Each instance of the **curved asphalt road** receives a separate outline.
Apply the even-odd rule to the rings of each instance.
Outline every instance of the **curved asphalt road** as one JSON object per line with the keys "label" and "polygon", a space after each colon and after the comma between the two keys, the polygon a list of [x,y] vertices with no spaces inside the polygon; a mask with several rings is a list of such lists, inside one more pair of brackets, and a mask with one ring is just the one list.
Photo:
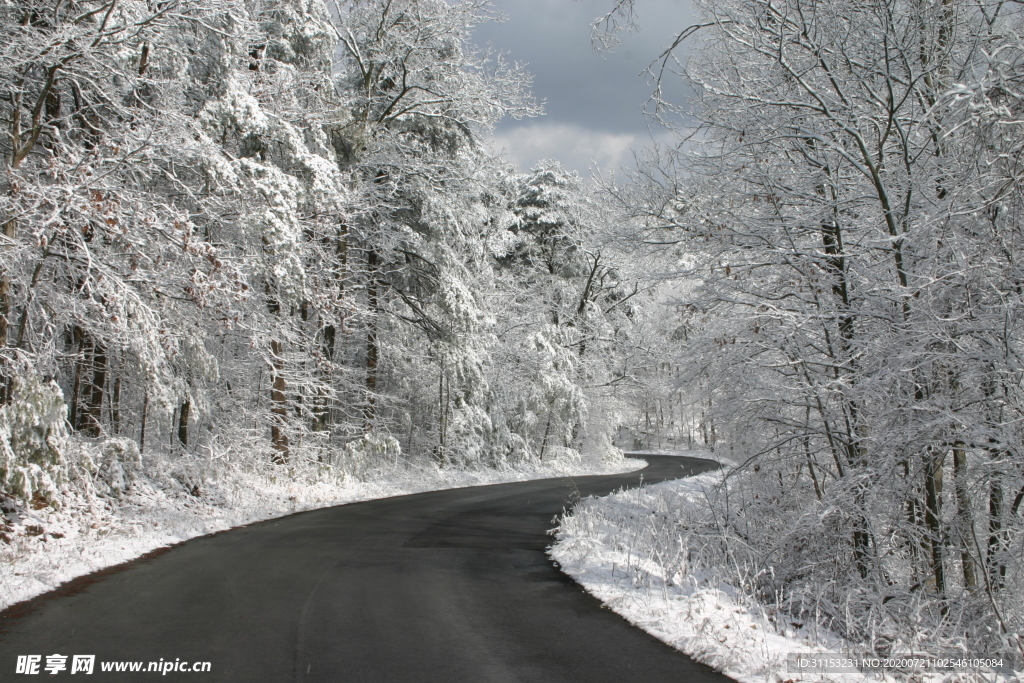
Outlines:
{"label": "curved asphalt road", "polygon": [[[643,481],[650,483],[715,469],[716,463],[694,458],[644,455],[650,466],[633,474],[540,480],[424,493],[309,511],[192,540],[133,562],[94,574],[0,613],[0,681],[57,680],[41,670],[39,678],[15,674],[17,654],[49,654],[96,654],[97,667],[93,676],[75,674],[71,681],[164,681],[462,683],[536,682],[541,683],[658,682],[733,683],[728,678],[690,660],[609,611],[553,566],[544,553],[553,517],[580,496],[599,495]],[[211,661],[211,673],[101,673],[99,661],[157,660]]]}

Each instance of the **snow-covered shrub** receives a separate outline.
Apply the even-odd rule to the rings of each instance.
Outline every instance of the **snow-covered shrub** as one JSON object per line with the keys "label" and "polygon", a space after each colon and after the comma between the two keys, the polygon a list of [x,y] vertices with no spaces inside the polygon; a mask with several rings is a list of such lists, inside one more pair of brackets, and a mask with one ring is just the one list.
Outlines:
{"label": "snow-covered shrub", "polygon": [[122,437],[115,437],[108,440],[103,444],[97,473],[98,479],[115,494],[119,494],[129,488],[142,472],[142,460],[138,445],[134,440]]}
{"label": "snow-covered shrub", "polygon": [[447,459],[464,465],[478,464],[484,461],[489,444],[489,438],[493,428],[489,416],[480,407],[469,405],[462,405],[454,410],[451,420],[449,442],[446,446],[446,453]]}
{"label": "snow-covered shrub", "polygon": [[56,505],[57,484],[63,479],[65,471],[64,454],[67,446],[66,407],[62,392],[55,382],[46,380],[31,371],[13,379],[12,401],[7,405],[0,407],[0,492],[21,501],[43,500]]}
{"label": "snow-covered shrub", "polygon": [[615,397],[604,395],[588,396],[587,419],[580,431],[581,453],[583,457],[592,458],[607,462],[621,462],[624,456],[623,450],[615,445],[615,436],[618,430],[618,426],[624,422],[622,412],[617,408]]}
{"label": "snow-covered shrub", "polygon": [[545,456],[545,460],[557,460],[567,462],[578,462],[582,459],[580,452],[572,448],[560,446],[552,446],[547,449]]}
{"label": "snow-covered shrub", "polygon": [[401,446],[395,438],[377,433],[369,433],[345,445],[333,463],[345,478],[365,479],[374,469],[386,463],[396,462],[401,455]]}
{"label": "snow-covered shrub", "polygon": [[587,413],[587,400],[579,385],[579,358],[572,348],[572,333],[548,324],[542,329],[528,335],[511,346],[517,373],[515,392],[506,392],[506,399],[510,404],[504,408],[504,418],[512,432],[520,434],[530,448],[530,457],[544,460],[552,457],[551,448],[573,446],[574,432],[584,427]]}

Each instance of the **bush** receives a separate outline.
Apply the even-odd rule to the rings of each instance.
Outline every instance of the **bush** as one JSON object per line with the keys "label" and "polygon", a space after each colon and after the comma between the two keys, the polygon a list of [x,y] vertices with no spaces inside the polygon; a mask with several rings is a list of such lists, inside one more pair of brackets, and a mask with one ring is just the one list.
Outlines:
{"label": "bush", "polygon": [[13,379],[12,401],[7,405],[0,407],[0,492],[19,501],[43,500],[52,505],[57,506],[57,485],[63,480],[65,473],[65,456],[68,436],[65,418],[67,410],[61,389],[55,382],[45,380],[35,373],[27,373]]}

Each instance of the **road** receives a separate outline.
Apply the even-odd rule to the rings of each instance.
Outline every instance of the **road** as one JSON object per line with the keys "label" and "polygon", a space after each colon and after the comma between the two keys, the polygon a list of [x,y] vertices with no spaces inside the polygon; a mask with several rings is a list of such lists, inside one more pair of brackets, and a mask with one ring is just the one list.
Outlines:
{"label": "road", "polygon": [[[35,676],[15,675],[17,655],[52,655],[96,654],[95,673],[85,681],[237,681],[241,683],[327,682],[554,683],[644,682],[733,683],[625,622],[555,568],[545,553],[553,517],[579,496],[600,495],[643,481],[651,483],[714,469],[716,463],[696,458],[644,455],[650,466],[632,474],[551,479],[440,491],[364,502],[300,513],[195,539],[86,578],[0,613],[0,681],[33,680]],[[209,673],[102,673],[100,661],[161,661],[210,662]]]}

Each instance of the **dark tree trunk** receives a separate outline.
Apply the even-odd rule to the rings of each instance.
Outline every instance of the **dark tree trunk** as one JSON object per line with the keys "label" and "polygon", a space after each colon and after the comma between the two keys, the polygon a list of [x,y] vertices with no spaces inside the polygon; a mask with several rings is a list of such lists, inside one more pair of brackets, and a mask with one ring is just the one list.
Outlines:
{"label": "dark tree trunk", "polygon": [[548,414],[544,434],[543,434],[541,446],[539,454],[539,459],[543,461],[549,439],[552,420],[553,406],[553,398],[548,405]]}
{"label": "dark tree trunk", "polygon": [[367,288],[367,300],[370,313],[367,331],[366,346],[366,377],[365,381],[366,393],[364,408],[364,431],[368,433],[373,431],[374,423],[376,416],[375,407],[378,373],[379,354],[378,331],[379,295],[377,275],[379,259],[375,251],[371,250],[367,256],[367,262],[369,273]]}
{"label": "dark tree trunk", "polygon": [[84,430],[87,435],[95,438],[102,435],[102,411],[107,371],[107,357],[105,349],[101,343],[92,343],[92,379],[87,404],[85,428]]}
{"label": "dark tree trunk", "polygon": [[959,443],[954,446],[953,453],[954,480],[957,503],[957,521],[964,585],[968,589],[975,589],[978,585],[976,566],[972,552],[973,528],[973,518],[971,512],[971,502],[966,480],[967,474],[967,458],[964,444]]}
{"label": "dark tree trunk", "polygon": [[121,417],[120,403],[121,397],[121,378],[117,377],[113,383],[111,398],[111,422],[114,435],[120,435]]}
{"label": "dark tree trunk", "polygon": [[940,597],[945,595],[944,559],[943,554],[943,542],[941,528],[941,515],[940,501],[943,485],[942,455],[928,453],[925,465],[925,487],[926,499],[925,520],[929,534],[929,543],[931,547],[931,569],[934,578],[936,591]]}
{"label": "dark tree trunk", "polygon": [[74,429],[92,437],[99,437],[102,432],[102,407],[106,380],[107,366],[106,352],[102,345],[93,341],[85,330],[76,325],[72,330],[72,341],[77,344],[78,349],[75,362],[75,370],[71,398],[69,402],[69,421]]}
{"label": "dark tree trunk", "polygon": [[82,429],[79,420],[79,408],[82,379],[85,369],[85,332],[77,325],[72,327],[72,344],[78,346],[74,364],[74,375],[69,406],[68,421],[74,430]]}
{"label": "dark tree trunk", "polygon": [[[11,283],[9,275],[5,272],[0,278],[0,349],[6,348],[8,344],[10,318],[13,314],[13,308],[11,304]],[[13,377],[9,375],[6,367],[0,366],[0,405],[5,405],[10,402]],[[4,224],[3,234],[12,242],[15,236],[15,222],[12,218]]]}
{"label": "dark tree trunk", "polygon": [[328,361],[333,361],[334,359],[336,339],[336,327],[333,325],[326,325],[322,331],[322,348],[324,355]]}
{"label": "dark tree trunk", "polygon": [[178,421],[177,432],[178,440],[182,447],[188,447],[188,425],[191,405],[190,400],[186,399],[180,406]]}
{"label": "dark tree trunk", "polygon": [[289,442],[285,429],[287,421],[287,400],[286,393],[287,387],[284,375],[283,344],[278,341],[272,341],[271,346],[273,357],[272,365],[274,372],[271,394],[273,421],[271,427],[271,439],[275,453],[272,460],[279,465],[286,462],[289,456]]}
{"label": "dark tree trunk", "polygon": [[140,430],[139,445],[140,453],[144,452],[146,437],[146,426],[147,422],[149,401],[148,386],[144,394],[140,423],[141,421]]}
{"label": "dark tree trunk", "polygon": [[986,562],[988,574],[993,587],[1000,588],[1004,586],[1007,567],[1002,556],[1006,541],[1006,535],[1003,529],[1003,521],[1004,495],[1001,473],[996,473],[990,484],[988,505],[989,509],[988,537],[986,553]]}
{"label": "dark tree trunk", "polygon": [[438,417],[438,447],[436,453],[441,461],[444,463],[447,434],[448,402],[445,399],[445,375],[443,364],[439,370]]}

